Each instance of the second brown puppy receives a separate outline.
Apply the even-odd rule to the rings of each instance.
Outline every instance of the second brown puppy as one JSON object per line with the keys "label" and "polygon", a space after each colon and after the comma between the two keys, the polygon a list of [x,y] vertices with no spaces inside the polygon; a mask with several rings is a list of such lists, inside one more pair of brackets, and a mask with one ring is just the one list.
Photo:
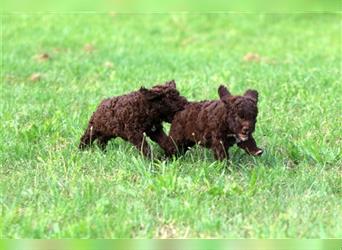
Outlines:
{"label": "second brown puppy", "polygon": [[256,143],[252,135],[255,129],[256,120],[258,112],[257,106],[258,98],[258,92],[254,90],[247,90],[243,96],[232,96],[227,89],[227,88],[221,85],[218,90],[220,100],[193,102],[187,105],[184,110],[177,113],[173,119],[169,135],[174,142],[175,146],[173,153],[184,153],[188,148],[198,144],[212,149],[215,157],[218,160],[229,158],[228,149],[236,143],[241,148],[251,155],[258,156],[262,154],[263,150],[257,147]]}

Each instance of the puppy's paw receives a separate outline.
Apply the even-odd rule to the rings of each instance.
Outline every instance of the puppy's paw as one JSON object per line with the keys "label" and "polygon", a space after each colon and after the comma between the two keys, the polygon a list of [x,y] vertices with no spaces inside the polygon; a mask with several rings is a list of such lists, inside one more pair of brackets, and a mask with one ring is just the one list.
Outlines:
{"label": "puppy's paw", "polygon": [[261,156],[263,154],[263,150],[261,149],[256,150],[258,151],[251,153],[255,156]]}

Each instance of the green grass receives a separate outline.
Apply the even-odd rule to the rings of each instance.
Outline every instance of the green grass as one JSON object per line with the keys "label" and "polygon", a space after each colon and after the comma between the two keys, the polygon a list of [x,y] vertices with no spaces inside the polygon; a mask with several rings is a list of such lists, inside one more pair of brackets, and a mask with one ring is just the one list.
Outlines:
{"label": "green grass", "polygon": [[[2,238],[56,238],[169,237],[259,237],[263,238],[306,237],[342,237],[341,186],[341,95],[341,14],[284,14],[280,15],[232,14],[145,14],[139,15],[79,14],[3,15],[0,144],[0,203],[1,207],[0,230]],[[260,158],[253,158],[235,147],[230,151],[231,159],[227,168],[225,163],[215,162],[210,151],[202,148],[194,148],[181,158],[168,161],[147,161],[129,144],[119,139],[110,142],[107,154],[96,148],[81,153],[76,147],[92,112],[103,98],[136,90],[142,85],[148,86],[174,78],[182,94],[191,100],[216,99],[218,84],[226,83],[233,94],[241,94],[248,88],[258,89],[260,96],[258,121],[255,134],[256,141],[267,152]],[[247,52],[257,53],[263,58],[261,62],[247,62],[242,59]],[[52,59],[39,63],[33,56],[47,52]],[[41,73],[41,80],[33,82],[28,78],[34,73]],[[82,50],[88,42],[95,47],[91,53]],[[161,153],[157,145],[153,145],[154,153],[158,159]],[[113,63],[113,67],[103,67],[106,61]]]}

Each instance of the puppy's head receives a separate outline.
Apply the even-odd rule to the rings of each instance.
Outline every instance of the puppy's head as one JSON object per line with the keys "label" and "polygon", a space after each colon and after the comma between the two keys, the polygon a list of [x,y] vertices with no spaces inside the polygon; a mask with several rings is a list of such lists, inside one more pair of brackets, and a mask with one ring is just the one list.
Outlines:
{"label": "puppy's head", "polygon": [[227,108],[228,115],[227,117],[227,121],[229,128],[234,134],[238,141],[246,141],[254,131],[257,118],[258,111],[257,107],[258,97],[258,92],[255,90],[247,90],[243,96],[232,96],[229,92],[225,87],[221,85],[218,90],[220,98],[224,103]]}
{"label": "puppy's head", "polygon": [[143,96],[157,112],[162,120],[170,123],[173,119],[174,115],[179,111],[183,110],[185,106],[188,102],[185,97],[181,96],[179,92],[176,88],[176,84],[174,80],[170,80],[164,84],[153,86],[150,90],[143,87],[140,90],[140,92]]}

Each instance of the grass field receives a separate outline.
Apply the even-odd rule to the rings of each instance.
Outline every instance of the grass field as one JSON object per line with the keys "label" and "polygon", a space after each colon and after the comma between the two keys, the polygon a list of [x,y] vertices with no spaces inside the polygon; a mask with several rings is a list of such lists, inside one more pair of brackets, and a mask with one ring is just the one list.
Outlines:
{"label": "grass field", "polygon": [[[1,207],[0,230],[2,238],[28,238],[197,237],[236,237],[287,238],[342,237],[341,138],[341,98],[342,94],[341,79],[341,14],[335,14],[113,14],[62,14],[2,15],[2,51],[0,147],[0,203]],[[234,94],[241,94],[248,88],[258,89],[260,96],[258,121],[254,138],[265,151],[261,158],[253,158],[235,147],[230,151],[231,159],[228,164],[214,161],[211,151],[201,148],[194,148],[181,158],[168,161],[158,160],[163,152],[154,144],[155,161],[146,160],[129,144],[120,139],[111,142],[106,153],[95,147],[82,153],[76,148],[91,114],[103,98],[132,91],[143,85],[148,86],[174,78],[182,94],[191,100],[216,99],[218,85],[225,83]],[[255,53],[254,58],[244,58],[247,53]]]}

